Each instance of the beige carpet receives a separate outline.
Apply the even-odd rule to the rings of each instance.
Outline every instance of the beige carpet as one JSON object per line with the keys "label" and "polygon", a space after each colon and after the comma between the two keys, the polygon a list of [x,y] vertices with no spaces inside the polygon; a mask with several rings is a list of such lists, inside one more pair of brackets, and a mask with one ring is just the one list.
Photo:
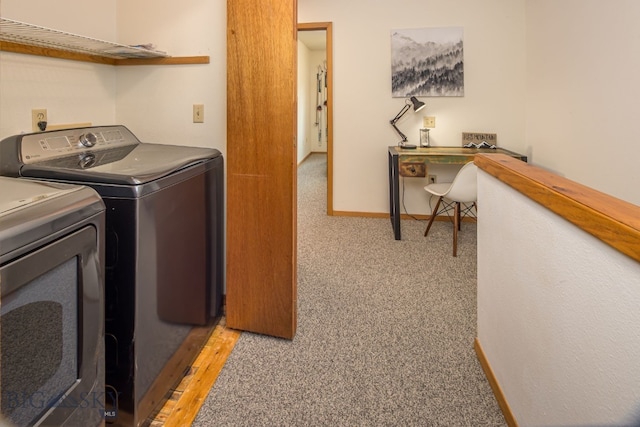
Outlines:
{"label": "beige carpet", "polygon": [[395,241],[389,219],[326,217],[326,155],[314,154],[299,167],[298,331],[294,340],[290,341],[248,333],[243,333],[196,419],[193,426],[502,426],[505,422],[473,350],[473,342],[476,335],[476,225],[464,223],[459,238],[458,258],[451,257],[451,225],[446,222],[435,222],[428,238],[423,237],[425,222],[403,219],[403,241]]}

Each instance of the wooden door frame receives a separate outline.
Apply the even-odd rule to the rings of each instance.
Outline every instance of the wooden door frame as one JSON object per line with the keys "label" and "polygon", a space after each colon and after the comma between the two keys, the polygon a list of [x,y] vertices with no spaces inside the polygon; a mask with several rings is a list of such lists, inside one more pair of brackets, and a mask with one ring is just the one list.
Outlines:
{"label": "wooden door frame", "polygon": [[334,214],[333,207],[333,97],[332,93],[333,83],[333,69],[332,60],[333,56],[332,51],[332,22],[315,22],[311,23],[297,23],[297,31],[320,31],[324,30],[326,35],[327,87],[327,179],[327,215],[331,216]]}

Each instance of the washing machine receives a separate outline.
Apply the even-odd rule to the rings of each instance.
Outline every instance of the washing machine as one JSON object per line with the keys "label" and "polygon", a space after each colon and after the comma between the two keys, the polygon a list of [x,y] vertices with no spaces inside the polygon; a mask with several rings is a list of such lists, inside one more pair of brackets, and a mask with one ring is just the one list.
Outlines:
{"label": "washing machine", "polygon": [[88,127],[11,136],[0,141],[0,175],[89,186],[99,194],[106,205],[105,286],[106,374],[106,423],[139,426],[158,409],[184,375],[203,344],[194,327],[207,325],[220,315],[223,283],[224,254],[223,227],[223,159],[219,150],[142,142],[124,125]]}
{"label": "washing machine", "polygon": [[105,424],[104,321],[104,242],[105,206],[99,195],[89,188],[85,187],[0,177],[0,419],[17,426],[97,426]]}

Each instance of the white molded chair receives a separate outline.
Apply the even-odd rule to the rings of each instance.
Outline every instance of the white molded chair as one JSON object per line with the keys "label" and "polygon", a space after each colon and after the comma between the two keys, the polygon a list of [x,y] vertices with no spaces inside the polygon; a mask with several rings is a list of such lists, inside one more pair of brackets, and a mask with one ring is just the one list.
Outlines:
{"label": "white molded chair", "polygon": [[[438,200],[429,220],[424,236],[426,237],[436,216],[445,213],[453,220],[453,256],[457,256],[457,235],[461,225],[461,219],[466,216],[476,217],[474,209],[477,209],[477,167],[473,162],[469,162],[462,167],[451,183],[440,183],[430,184],[424,187],[430,196],[438,196]],[[453,218],[450,214],[453,209]],[[438,210],[442,204],[442,210]]]}

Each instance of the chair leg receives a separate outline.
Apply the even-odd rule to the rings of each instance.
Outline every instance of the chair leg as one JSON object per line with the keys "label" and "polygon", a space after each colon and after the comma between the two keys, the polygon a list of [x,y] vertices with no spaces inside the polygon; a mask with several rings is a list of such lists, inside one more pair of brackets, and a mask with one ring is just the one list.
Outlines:
{"label": "chair leg", "polygon": [[457,237],[460,224],[460,203],[456,202],[455,205],[454,217],[453,238],[453,256],[457,258]]}
{"label": "chair leg", "polygon": [[434,210],[433,210],[426,229],[424,233],[425,238],[426,237],[428,233],[437,214],[440,205],[442,201],[443,197],[439,197],[435,207]]}

